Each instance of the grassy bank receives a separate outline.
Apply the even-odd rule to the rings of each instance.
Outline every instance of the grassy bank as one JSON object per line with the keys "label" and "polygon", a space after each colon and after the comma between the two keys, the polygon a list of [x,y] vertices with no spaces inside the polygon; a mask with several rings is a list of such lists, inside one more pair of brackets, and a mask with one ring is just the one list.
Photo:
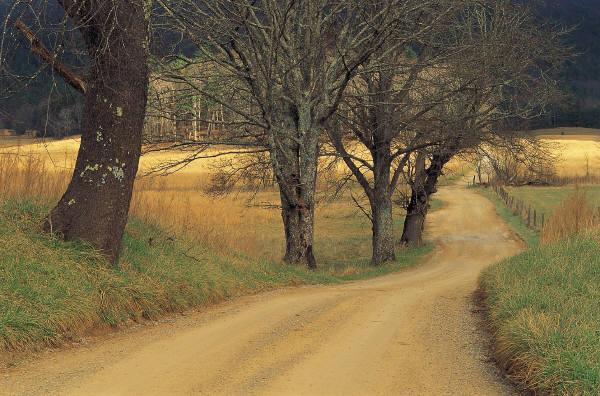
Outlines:
{"label": "grassy bank", "polygon": [[600,240],[593,208],[597,203],[592,195],[566,188],[520,188],[510,193],[526,201],[547,207],[552,213],[542,231],[541,243],[537,233],[527,228],[521,218],[513,215],[491,189],[479,190],[496,204],[498,212],[529,245],[529,250],[489,268],[481,276],[480,285],[494,338],[497,359],[515,380],[527,389],[542,394],[577,395],[597,395],[600,388],[600,282]]}
{"label": "grassy bank", "polygon": [[499,360],[509,371],[514,379],[531,389],[543,394],[574,395],[597,395],[600,387],[600,244],[597,236],[581,236],[547,246],[539,246],[490,268],[482,275],[481,284],[496,342],[496,350]]}
{"label": "grassy bank", "polygon": [[324,283],[332,283],[378,275],[398,270],[415,264],[430,248],[399,251],[397,262],[376,268],[370,267],[365,260],[325,263],[319,271],[312,272],[299,267],[288,266],[266,259],[257,259],[241,254],[214,252],[195,242],[189,242],[139,220],[133,219],[129,222],[124,240],[120,269],[111,269],[95,251],[81,244],[64,242],[40,232],[39,225],[47,209],[46,205],[29,200],[9,200],[0,202],[0,352],[34,349],[39,347],[60,345],[66,341],[79,338],[91,329],[123,325],[130,321],[156,318],[164,314],[212,304],[231,297],[289,285]]}
{"label": "grassy bank", "polygon": [[[507,187],[506,189],[510,194],[537,209],[540,213],[544,213],[548,216],[552,214],[558,206],[578,189],[574,186],[546,187],[538,187],[525,186],[521,187]],[[594,207],[600,207],[600,186],[590,186],[579,186],[579,190],[585,192],[590,205]]]}
{"label": "grassy bank", "polygon": [[539,233],[529,228],[520,216],[513,214],[510,210],[491,188],[479,188],[476,190],[486,197],[496,206],[496,210],[499,216],[504,219],[514,232],[529,246],[536,246],[539,242]]}

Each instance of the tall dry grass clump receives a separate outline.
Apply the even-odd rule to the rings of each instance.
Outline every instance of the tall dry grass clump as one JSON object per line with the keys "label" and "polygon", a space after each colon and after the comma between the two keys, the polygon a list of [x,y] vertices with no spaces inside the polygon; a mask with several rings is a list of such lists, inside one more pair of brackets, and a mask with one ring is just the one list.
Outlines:
{"label": "tall dry grass clump", "polygon": [[[283,245],[282,234],[279,224],[279,212],[247,204],[252,192],[239,192],[222,198],[218,198],[205,194],[206,175],[192,176],[182,174],[178,175],[151,177],[140,177],[136,182],[130,211],[131,215],[147,223],[159,226],[166,231],[174,235],[183,235],[188,239],[213,251],[224,253],[239,252],[254,257],[265,257],[276,260],[282,253],[280,249]],[[272,202],[278,197],[274,191],[257,192],[259,201]]]}
{"label": "tall dry grass clump", "polygon": [[47,163],[39,154],[16,151],[0,155],[0,199],[19,198],[42,198],[50,200],[54,200],[60,198],[67,186],[72,172],[66,169],[52,169]]}
{"label": "tall dry grass clump", "polygon": [[554,212],[543,228],[541,234],[541,243],[545,245],[563,240],[580,233],[588,231],[597,230],[600,225],[600,212],[590,204],[585,191],[577,189],[574,193],[567,198]]}
{"label": "tall dry grass clump", "polygon": [[[255,257],[262,256],[276,258],[281,254],[280,247],[282,243],[277,221],[279,212],[253,207],[248,207],[247,203],[250,193],[235,194],[221,199],[216,199],[203,193],[205,186],[208,182],[209,174],[196,173],[159,177],[141,177],[136,181],[130,214],[149,224],[157,225],[174,236],[182,236],[214,251],[223,252],[241,252]],[[52,204],[60,198],[66,189],[72,173],[72,167],[53,164],[43,152],[30,152],[20,149],[0,153],[0,201],[5,201],[10,199],[42,201],[46,204]],[[277,196],[272,192],[268,192],[262,200],[273,201]]]}

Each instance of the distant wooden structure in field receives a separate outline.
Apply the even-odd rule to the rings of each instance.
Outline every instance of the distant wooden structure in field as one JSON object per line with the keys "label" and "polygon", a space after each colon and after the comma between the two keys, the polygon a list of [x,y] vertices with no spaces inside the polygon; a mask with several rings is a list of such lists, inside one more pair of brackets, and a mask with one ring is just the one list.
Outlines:
{"label": "distant wooden structure in field", "polygon": [[16,137],[17,135],[16,131],[15,131],[11,129],[0,129],[0,137]]}
{"label": "distant wooden structure in field", "polygon": [[147,115],[144,130],[145,141],[149,143],[188,141],[199,141],[204,139],[217,137],[224,132],[229,113],[222,104],[214,103],[182,86],[178,83],[154,79],[151,84],[149,95]]}
{"label": "distant wooden structure in field", "polygon": [[24,134],[24,137],[31,138],[37,138],[42,136],[42,134],[40,132],[40,131],[33,129],[27,129]]}

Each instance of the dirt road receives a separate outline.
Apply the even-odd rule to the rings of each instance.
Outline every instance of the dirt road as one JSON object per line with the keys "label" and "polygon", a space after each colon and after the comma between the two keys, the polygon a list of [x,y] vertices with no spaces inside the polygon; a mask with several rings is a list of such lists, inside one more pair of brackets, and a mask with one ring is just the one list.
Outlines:
{"label": "dirt road", "polygon": [[500,378],[487,358],[484,338],[480,332],[472,301],[478,275],[484,267],[506,256],[517,253],[521,246],[495,212],[493,205],[478,194],[460,186],[441,188],[439,198],[447,203],[444,208],[431,214],[428,227],[429,237],[439,245],[424,265],[401,273],[371,280],[335,286],[289,289],[245,298],[181,318],[151,326],[140,326],[70,350],[46,354],[34,362],[25,363],[0,375],[0,394],[130,395],[226,394],[305,395],[511,395],[511,389]]}

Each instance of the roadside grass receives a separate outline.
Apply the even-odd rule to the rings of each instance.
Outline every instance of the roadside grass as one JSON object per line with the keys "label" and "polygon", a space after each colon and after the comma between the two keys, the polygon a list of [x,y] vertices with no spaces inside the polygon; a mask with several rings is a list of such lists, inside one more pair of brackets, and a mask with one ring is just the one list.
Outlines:
{"label": "roadside grass", "polygon": [[130,320],[153,319],[167,312],[179,312],[191,307],[211,304],[233,296],[289,285],[338,282],[338,279],[324,271],[314,272],[265,260],[253,260],[243,256],[215,254],[200,247],[172,237],[158,229],[134,219],[128,223],[119,270],[112,268],[92,249],[79,243],[64,242],[40,232],[39,225],[47,210],[46,206],[28,200],[12,201],[3,202],[0,214],[0,350],[21,350],[39,346],[54,346],[77,337],[96,327],[120,325]]}
{"label": "roadside grass", "polygon": [[527,228],[521,218],[512,214],[491,189],[481,190],[495,204],[500,215],[528,242],[529,250],[521,254],[503,261],[485,270],[480,279],[480,289],[482,293],[489,323],[494,336],[496,357],[512,379],[537,394],[578,395],[597,395],[600,388],[600,291],[600,235],[597,218],[588,195],[582,190],[564,189],[553,189],[554,194],[542,198],[532,195],[532,199],[552,199],[553,212],[542,230],[541,242],[535,232]]}
{"label": "roadside grass", "polygon": [[486,197],[495,205],[497,214],[505,220],[505,221],[518,236],[525,242],[527,246],[535,246],[539,244],[540,237],[538,232],[533,230],[527,226],[522,218],[518,215],[514,215],[511,211],[495,193],[491,188],[477,188],[477,191]]}
{"label": "roadside grass", "polygon": [[[377,276],[397,271],[418,264],[431,249],[430,245],[410,249],[398,247],[397,261],[377,267],[370,266],[371,235],[369,221],[354,205],[341,198],[318,208],[315,248],[319,266],[317,271],[281,263],[283,238],[280,214],[276,209],[248,205],[248,192],[242,191],[220,200],[203,194],[202,185],[207,179],[206,174],[192,173],[157,179],[141,179],[136,185],[130,218],[125,234],[119,268],[110,267],[96,251],[80,243],[70,243],[41,232],[42,220],[64,189],[70,173],[68,169],[55,169],[31,153],[0,154],[0,361],[4,360],[3,354],[60,345],[80,338],[92,330],[122,326],[132,321],[157,318],[167,313],[174,313],[219,302],[229,298],[287,286],[336,283]],[[269,204],[277,199],[275,191],[261,191],[258,200]],[[399,234],[404,218],[402,212],[397,210],[395,223]],[[432,211],[442,206],[434,200]]]}
{"label": "roadside grass", "polygon": [[600,207],[600,186],[592,185],[587,185],[583,186],[537,187],[530,186],[516,187],[505,187],[510,194],[534,207],[540,212],[546,213],[546,219],[554,212],[557,207],[576,191],[581,191],[585,193],[591,205],[595,207]]}
{"label": "roadside grass", "polygon": [[275,288],[305,284],[327,284],[376,276],[400,270],[416,264],[431,250],[429,245],[414,249],[399,249],[396,262],[373,268],[366,259],[325,263],[318,271],[311,271],[302,267],[285,265],[268,259],[256,259],[240,254],[215,253],[197,244],[179,238],[134,218],[128,223],[119,269],[112,268],[92,249],[79,243],[64,242],[41,232],[40,224],[49,207],[33,200],[5,200],[0,207],[0,327],[0,351],[15,351],[35,349],[45,346],[56,346],[80,337],[92,329],[117,326],[143,319],[153,319],[170,312],[180,312],[190,308],[209,305],[236,296],[254,293]]}
{"label": "roadside grass", "polygon": [[517,256],[504,261],[486,270],[481,277],[481,288],[484,292],[488,316],[496,341],[495,349],[500,364],[506,368],[513,379],[539,394],[574,395],[597,395],[600,387],[600,246],[598,234],[576,236],[561,242],[545,246],[536,246]]}

